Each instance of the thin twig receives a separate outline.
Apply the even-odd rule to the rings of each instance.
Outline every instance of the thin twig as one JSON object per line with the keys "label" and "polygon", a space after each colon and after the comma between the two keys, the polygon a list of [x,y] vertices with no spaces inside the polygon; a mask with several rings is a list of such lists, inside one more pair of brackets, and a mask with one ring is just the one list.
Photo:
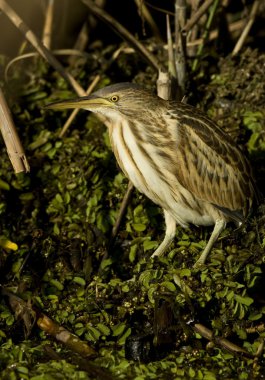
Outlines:
{"label": "thin twig", "polygon": [[213,331],[209,329],[203,325],[199,323],[193,323],[195,324],[190,324],[191,328],[197,333],[208,340],[213,342],[217,345],[226,350],[230,351],[231,353],[245,355],[243,356],[248,357],[252,358],[254,356],[253,355],[246,351],[246,350],[226,339],[221,337],[215,336],[214,335]]}
{"label": "thin twig", "polygon": [[186,0],[175,0],[175,40],[176,50],[175,54],[176,58],[176,68],[179,88],[182,92],[178,95],[180,100],[185,93],[186,77],[186,39],[185,37],[186,33],[183,29],[186,21]]}
{"label": "thin twig", "polygon": [[96,355],[96,351],[85,342],[69,331],[54,321],[43,313],[38,313],[37,323],[38,327],[47,333],[52,336],[58,341],[64,344],[68,348],[73,351],[86,358]]}
{"label": "thin twig", "polygon": [[[197,22],[193,27],[191,31],[187,37],[187,44],[188,46],[188,42],[192,42],[196,40],[198,34],[199,28],[199,26]],[[191,19],[196,12],[197,12],[199,4],[199,0],[192,0],[191,3]],[[187,54],[192,56],[196,54],[196,48],[195,46],[191,46],[189,49],[189,51]]]}
{"label": "thin twig", "polygon": [[38,308],[31,306],[31,302],[26,302],[16,294],[0,286],[0,294],[9,297],[10,303],[13,310],[18,317],[20,317],[24,314],[27,313],[33,317],[34,323],[36,322],[39,328],[55,338],[60,342],[73,351],[79,354],[84,358],[93,357],[97,355],[96,351],[85,342],[75,335],[61,326],[39,310]]}
{"label": "thin twig", "polygon": [[54,0],[47,0],[48,2],[46,10],[46,14],[43,31],[43,35],[42,40],[44,45],[49,49],[50,49],[51,45],[52,27],[53,23],[54,7]]}
{"label": "thin twig", "polygon": [[[85,58],[86,58],[90,57],[88,53],[73,49],[57,49],[50,52],[54,55],[63,56],[67,55],[72,56],[77,56]],[[5,68],[4,77],[5,75],[5,80],[8,81],[8,72],[11,66],[15,63],[21,60],[38,56],[40,54],[36,52],[30,52],[32,53],[27,53],[17,56],[10,61],[8,63]]]}
{"label": "thin twig", "polygon": [[233,50],[232,55],[233,56],[235,56],[241,49],[246,39],[255,20],[256,14],[257,14],[260,3],[260,1],[259,0],[255,0],[252,7],[249,18],[248,22],[245,27]]}
{"label": "thin twig", "polygon": [[[242,27],[245,23],[246,19],[240,19],[242,20],[238,20],[228,25],[228,31],[232,33],[234,32],[238,32]],[[202,39],[204,38],[199,38],[193,41],[188,41],[187,43],[187,47],[197,46],[202,44],[204,40]],[[208,41],[210,41],[215,40],[218,36],[218,30],[216,29],[209,32]],[[168,44],[166,44],[162,47],[167,50],[168,48]],[[131,52],[134,52],[133,48],[132,50],[131,48]]]}
{"label": "thin twig", "polygon": [[147,1],[144,1],[146,5],[150,8],[155,10],[161,13],[168,14],[172,16],[174,16],[174,12],[170,12],[169,10],[156,6]]}
{"label": "thin twig", "polygon": [[134,0],[138,8],[140,16],[148,23],[152,31],[154,36],[161,42],[162,41],[162,37],[158,27],[155,22],[151,14],[145,4],[143,0]]}
{"label": "thin twig", "polygon": [[[238,31],[240,31],[239,30],[245,22],[245,19],[240,19],[242,20],[238,20],[228,25],[228,31],[232,33]],[[218,30],[216,29],[214,30],[212,30],[209,34],[208,40],[211,41],[217,38],[218,36]],[[188,46],[197,45],[201,44],[203,41],[203,39],[201,38],[199,39],[198,39],[193,42],[188,43]]]}
{"label": "thin twig", "polygon": [[112,229],[111,237],[110,246],[112,245],[117,235],[122,221],[124,216],[127,209],[128,204],[131,198],[134,188],[134,187],[131,181],[130,183],[129,181],[127,189],[122,201],[117,218],[114,225]]}
{"label": "thin twig", "polygon": [[[24,332],[25,338],[28,338],[36,322],[36,312],[33,310],[31,301],[30,299],[26,302],[16,295],[3,287],[0,286],[0,295],[7,296],[11,308],[17,320],[22,320],[24,325]],[[17,290],[23,292],[26,287],[25,283],[21,282],[18,285]]]}
{"label": "thin twig", "polygon": [[166,17],[167,30],[168,54],[168,70],[172,77],[177,78],[176,64],[175,57],[173,42],[169,16],[168,14]]}
{"label": "thin twig", "polygon": [[[80,30],[76,40],[73,48],[78,50],[80,51],[84,51],[88,43],[89,39],[89,34],[91,30],[95,29],[96,26],[98,22],[97,18],[96,18],[90,13],[89,13],[87,18],[84,22]],[[95,0],[96,5],[100,8],[102,8],[105,6],[106,0]],[[68,61],[70,66],[74,64],[75,60],[75,57],[70,57]]]}
{"label": "thin twig", "polygon": [[128,182],[128,183],[126,192],[124,196],[121,204],[119,210],[115,223],[112,229],[110,240],[108,246],[108,247],[105,251],[100,264],[98,274],[99,272],[99,276],[102,272],[102,263],[108,258],[109,254],[110,251],[113,246],[119,231],[121,223],[123,219],[127,209],[129,203],[133,193],[134,187],[131,181]]}
{"label": "thin twig", "polygon": [[212,25],[213,19],[215,15],[217,8],[219,4],[219,0],[214,0],[214,2],[210,9],[209,14],[209,15],[205,28],[203,35],[203,43],[199,46],[198,50],[197,57],[194,61],[192,67],[192,71],[195,71],[197,68],[199,62],[199,58],[201,55],[203,51],[204,45],[204,43],[208,37],[211,25]]}
{"label": "thin twig", "polygon": [[82,0],[84,4],[88,7],[91,12],[101,19],[107,24],[118,34],[123,38],[138,51],[142,54],[142,55],[155,69],[159,70],[161,66],[154,55],[147,50],[144,45],[134,38],[134,36],[123,26],[114,18],[105,11],[97,6],[95,4],[92,0]]}
{"label": "thin twig", "polygon": [[166,100],[173,99],[177,99],[178,90],[177,75],[176,68],[175,53],[170,25],[169,14],[166,17],[167,28],[168,52],[168,70],[167,72],[163,70],[159,70],[157,82],[157,92],[158,96]]}
{"label": "thin twig", "polygon": [[180,36],[181,31],[185,30],[184,29],[185,24],[186,20],[186,0],[176,0],[175,3],[175,39],[176,47],[178,47]]}
{"label": "thin twig", "polygon": [[25,154],[14,124],[11,113],[1,88],[0,89],[0,128],[7,150],[7,152],[15,172],[15,173],[24,172],[29,172],[30,168]]}
{"label": "thin twig", "polygon": [[88,23],[86,20],[83,24],[81,29],[76,40],[74,45],[74,49],[82,51],[84,51],[86,46],[88,42],[89,37],[88,36]]}
{"label": "thin twig", "polygon": [[250,327],[245,329],[247,333],[251,334],[256,333],[263,333],[265,330],[265,324],[263,323],[260,324],[256,326]]}
{"label": "thin twig", "polygon": [[20,31],[24,36],[39,53],[43,57],[51,64],[70,85],[79,96],[83,96],[85,93],[84,89],[80,86],[76,80],[66,71],[62,65],[51,53],[43,44],[37,36],[29,28],[13,9],[9,6],[5,0],[0,0],[0,8],[10,20]]}
{"label": "thin twig", "polygon": [[[86,20],[83,24],[81,29],[76,40],[73,48],[74,50],[78,50],[82,52],[84,51],[88,43],[89,37],[88,20]],[[74,65],[75,61],[76,61],[76,57],[72,56],[68,58],[68,61],[70,66]]]}
{"label": "thin twig", "polygon": [[207,1],[203,2],[199,9],[197,10],[187,22],[183,28],[183,32],[184,31],[187,33],[192,28],[207,11],[208,9],[215,0],[205,0]]}

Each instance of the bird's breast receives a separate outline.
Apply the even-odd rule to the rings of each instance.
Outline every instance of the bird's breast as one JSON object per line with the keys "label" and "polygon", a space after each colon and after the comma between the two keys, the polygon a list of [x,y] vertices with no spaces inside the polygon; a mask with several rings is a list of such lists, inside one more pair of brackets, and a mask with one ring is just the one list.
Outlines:
{"label": "bird's breast", "polygon": [[110,133],[110,138],[114,153],[119,165],[124,173],[138,190],[143,193],[155,203],[159,205],[164,209],[168,210],[176,220],[180,224],[185,227],[190,223],[201,225],[210,225],[214,223],[214,219],[213,215],[209,215],[203,204],[202,205],[186,190],[182,188],[174,174],[170,157],[165,153],[166,147],[162,148],[157,147],[153,144],[149,143],[143,139],[139,139],[127,121],[114,124],[116,125],[109,129]]}

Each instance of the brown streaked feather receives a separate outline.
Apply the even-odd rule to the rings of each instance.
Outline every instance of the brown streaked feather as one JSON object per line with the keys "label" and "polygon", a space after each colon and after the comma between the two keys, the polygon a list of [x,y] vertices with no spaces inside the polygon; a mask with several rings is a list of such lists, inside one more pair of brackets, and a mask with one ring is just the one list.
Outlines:
{"label": "brown streaked feather", "polygon": [[191,223],[205,226],[214,225],[211,237],[197,262],[198,266],[204,263],[218,237],[228,221],[233,220],[239,222],[243,221],[250,209],[256,188],[253,181],[250,167],[247,161],[226,134],[204,115],[196,109],[183,103],[169,102],[162,99],[136,85],[125,83],[120,83],[102,89],[87,97],[65,102],[56,103],[55,107],[64,108],[81,108],[98,113],[106,118],[112,147],[120,167],[136,188],[154,202],[162,207],[164,211],[166,226],[166,232],[163,240],[152,256],[162,255],[169,247],[176,233],[176,222],[185,228]]}
{"label": "brown streaked feather", "polygon": [[176,150],[176,161],[175,174],[181,185],[199,199],[210,203],[220,210],[230,218],[238,221],[242,221],[249,211],[255,193],[250,166],[240,151],[234,146],[232,142],[226,134],[210,120],[194,108],[190,106],[182,104],[170,103],[169,112],[176,121],[176,128],[178,129],[180,141]]}

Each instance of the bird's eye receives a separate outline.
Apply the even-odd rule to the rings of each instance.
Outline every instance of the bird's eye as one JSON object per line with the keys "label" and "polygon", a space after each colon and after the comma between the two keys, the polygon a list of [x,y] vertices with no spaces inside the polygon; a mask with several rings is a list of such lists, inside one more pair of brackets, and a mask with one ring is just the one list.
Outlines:
{"label": "bird's eye", "polygon": [[111,96],[110,100],[113,102],[117,102],[119,99],[120,98],[116,95],[112,95],[114,96]]}

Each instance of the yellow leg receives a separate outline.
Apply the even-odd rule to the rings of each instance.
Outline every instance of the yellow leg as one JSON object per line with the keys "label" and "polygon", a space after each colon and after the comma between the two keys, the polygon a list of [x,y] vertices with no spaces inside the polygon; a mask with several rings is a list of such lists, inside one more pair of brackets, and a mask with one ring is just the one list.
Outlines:
{"label": "yellow leg", "polygon": [[216,220],[214,228],[209,240],[206,246],[201,255],[194,265],[194,268],[198,267],[203,264],[205,264],[205,262],[214,244],[218,238],[220,234],[223,230],[225,228],[226,224],[225,220],[221,219],[217,219],[219,220]]}
{"label": "yellow leg", "polygon": [[151,257],[160,256],[164,254],[170,245],[174,238],[176,233],[176,222],[174,218],[165,210],[164,209],[165,221],[166,225],[166,229],[165,236],[162,242],[152,255]]}

